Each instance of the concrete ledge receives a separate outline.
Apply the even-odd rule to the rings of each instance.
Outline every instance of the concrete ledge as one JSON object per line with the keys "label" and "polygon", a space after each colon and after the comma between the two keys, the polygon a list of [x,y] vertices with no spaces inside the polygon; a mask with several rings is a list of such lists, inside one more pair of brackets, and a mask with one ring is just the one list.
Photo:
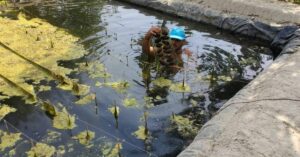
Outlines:
{"label": "concrete ledge", "polygon": [[[295,26],[278,27],[277,24],[288,23],[300,24],[300,8],[297,6],[286,4],[273,0],[253,0],[249,1],[241,0],[225,0],[221,2],[216,0],[122,0],[129,2],[180,16],[200,22],[207,23],[232,32],[246,35],[252,37],[256,37],[268,41],[275,50],[279,50],[281,55],[274,61],[274,63],[228,101],[212,119],[203,126],[194,140],[178,157],[205,157],[209,156],[236,157],[261,157],[300,157],[300,46],[300,28]],[[281,7],[274,8],[272,2]]]}

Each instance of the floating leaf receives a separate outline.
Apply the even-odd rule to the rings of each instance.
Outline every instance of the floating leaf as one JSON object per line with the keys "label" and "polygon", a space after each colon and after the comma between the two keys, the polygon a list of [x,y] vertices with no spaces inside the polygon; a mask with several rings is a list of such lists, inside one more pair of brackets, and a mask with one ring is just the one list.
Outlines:
{"label": "floating leaf", "polygon": [[54,154],[56,150],[55,151],[55,147],[47,145],[47,144],[42,143],[38,143],[33,147],[27,152],[26,152],[28,156],[29,157],[52,157]]}
{"label": "floating leaf", "polygon": [[86,147],[90,147],[93,145],[90,145],[90,141],[94,139],[95,135],[95,133],[91,131],[87,130],[85,131],[83,131],[79,133],[79,134],[74,137],[73,138],[73,139],[77,139],[79,142],[80,143],[83,145],[88,146]]}
{"label": "floating leaf", "polygon": [[7,105],[3,104],[5,105],[0,105],[0,121],[2,119],[8,114],[12,112],[16,112],[16,109]]}
{"label": "floating leaf", "polygon": [[143,126],[139,126],[139,129],[132,134],[138,138],[138,139],[145,140],[147,139],[148,135],[147,135],[145,130],[147,129]]}
{"label": "floating leaf", "polygon": [[62,108],[64,109],[60,112],[55,112],[57,113],[53,120],[53,127],[57,128],[58,129],[74,129],[72,128],[76,127],[75,120],[75,116],[70,115],[67,111],[66,108]]}
{"label": "floating leaf", "polygon": [[0,149],[2,151],[4,151],[6,148],[13,147],[17,141],[21,140],[21,133],[10,133],[3,131],[0,130],[0,138],[1,136],[0,140],[1,138]]}
{"label": "floating leaf", "polygon": [[129,87],[129,83],[126,81],[122,81],[118,82],[109,82],[104,84],[107,86],[109,86],[117,91],[117,92],[122,93],[126,91]]}
{"label": "floating leaf", "polygon": [[153,84],[159,87],[167,87],[171,85],[172,83],[172,81],[168,79],[166,79],[162,77],[159,78],[151,82],[153,83]]}
{"label": "floating leaf", "polygon": [[178,92],[182,92],[180,93],[186,92],[190,92],[191,90],[189,86],[188,85],[184,85],[184,87],[182,83],[175,83],[177,84],[172,84],[170,88],[171,91]]}
{"label": "floating leaf", "polygon": [[95,100],[96,96],[95,94],[90,94],[86,96],[75,102],[76,104],[83,105],[90,103],[90,102]]}
{"label": "floating leaf", "polygon": [[126,98],[126,100],[125,98],[123,102],[124,106],[129,107],[136,106],[137,104],[137,100],[134,98]]}

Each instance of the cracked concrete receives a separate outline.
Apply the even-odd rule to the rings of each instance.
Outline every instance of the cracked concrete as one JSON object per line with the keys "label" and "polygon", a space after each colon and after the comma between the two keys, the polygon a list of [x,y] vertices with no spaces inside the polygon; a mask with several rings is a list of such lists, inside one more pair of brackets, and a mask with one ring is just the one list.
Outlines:
{"label": "cracked concrete", "polygon": [[263,39],[271,43],[271,46],[276,45],[282,50],[280,55],[271,66],[266,69],[256,78],[240,91],[223,106],[214,117],[203,126],[194,140],[178,157],[206,157],[210,156],[235,157],[300,157],[300,64],[300,27],[286,27],[282,28],[276,27],[273,25],[300,24],[300,5],[289,4],[275,0],[224,0],[220,1],[216,0],[122,0],[129,2],[173,14],[200,22],[210,24],[233,32]]}

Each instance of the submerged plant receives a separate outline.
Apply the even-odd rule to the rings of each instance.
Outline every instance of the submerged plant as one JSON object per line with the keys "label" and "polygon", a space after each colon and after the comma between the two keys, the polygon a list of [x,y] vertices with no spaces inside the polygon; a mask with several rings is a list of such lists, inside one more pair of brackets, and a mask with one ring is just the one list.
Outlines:
{"label": "submerged plant", "polygon": [[12,147],[14,146],[17,141],[21,140],[21,133],[10,133],[0,130],[0,142],[1,140],[0,146],[0,150],[3,151],[7,148]]}
{"label": "submerged plant", "polygon": [[29,157],[52,157],[54,154],[56,150],[54,146],[50,146],[46,144],[42,143],[38,143],[33,147],[27,152],[26,152],[28,156]]}

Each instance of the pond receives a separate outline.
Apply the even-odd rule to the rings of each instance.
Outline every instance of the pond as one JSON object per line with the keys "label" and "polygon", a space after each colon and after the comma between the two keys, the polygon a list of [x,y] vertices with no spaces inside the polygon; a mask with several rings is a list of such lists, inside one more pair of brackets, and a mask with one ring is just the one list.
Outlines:
{"label": "pond", "polygon": [[[82,84],[90,86],[90,92],[92,101],[84,100],[78,106],[78,100],[84,96],[76,96],[69,92],[56,87],[57,82],[44,80],[37,84],[30,80],[26,81],[35,87],[42,86],[52,86],[51,90],[37,92],[37,98],[53,104],[61,104],[60,107],[65,107],[70,115],[75,115],[76,128],[66,130],[54,128],[52,124],[53,117],[35,105],[28,105],[19,97],[13,97],[0,102],[13,106],[18,111],[8,114],[1,123],[1,130],[9,130],[13,132],[21,132],[24,138],[17,143],[15,147],[1,151],[1,156],[10,156],[11,150],[14,150],[14,156],[25,156],[30,147],[38,142],[45,143],[56,148],[56,156],[124,156],[131,157],[154,156],[176,156],[191,142],[198,130],[206,121],[210,119],[223,104],[267,67],[273,60],[270,49],[261,41],[256,41],[225,32],[207,25],[193,22],[172,16],[116,1],[92,0],[69,0],[65,1],[46,1],[23,9],[28,16],[41,18],[58,27],[66,29],[70,33],[80,38],[77,44],[82,44],[88,53],[81,58],[69,60],[60,60],[57,65],[73,70],[68,76]],[[142,55],[141,40],[151,26],[161,26],[164,21],[169,29],[175,26],[183,27],[186,31],[188,44],[184,46],[192,51],[192,57],[183,56],[184,68],[176,72],[166,72],[158,68],[155,64],[147,62]],[[92,138],[87,145],[83,145],[73,138],[82,131],[86,140]],[[98,77],[97,70],[104,71],[105,76]],[[178,91],[176,85],[183,86],[187,87]],[[89,70],[80,70],[81,65]],[[96,69],[86,68],[92,66]]]}

